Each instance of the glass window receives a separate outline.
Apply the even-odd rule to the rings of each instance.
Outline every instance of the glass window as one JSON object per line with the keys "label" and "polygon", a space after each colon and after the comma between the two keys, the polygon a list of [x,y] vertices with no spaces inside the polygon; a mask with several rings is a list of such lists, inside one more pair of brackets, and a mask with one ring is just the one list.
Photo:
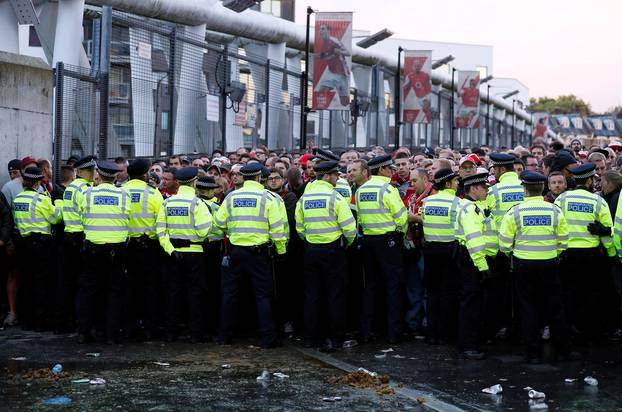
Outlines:
{"label": "glass window", "polygon": [[34,26],[30,26],[29,29],[29,46],[32,47],[41,47],[40,39],[39,38]]}
{"label": "glass window", "polygon": [[161,123],[160,121],[161,130],[168,130],[169,117],[169,113],[166,111],[162,111],[161,114]]}

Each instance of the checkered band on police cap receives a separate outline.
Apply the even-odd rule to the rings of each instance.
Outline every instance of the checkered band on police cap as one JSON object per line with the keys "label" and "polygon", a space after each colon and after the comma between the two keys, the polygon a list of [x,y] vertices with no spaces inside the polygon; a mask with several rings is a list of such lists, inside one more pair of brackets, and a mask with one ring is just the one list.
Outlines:
{"label": "checkered band on police cap", "polygon": [[443,182],[454,178],[457,177],[456,173],[454,172],[450,169],[441,169],[435,174],[434,183],[438,184]]}
{"label": "checkered band on police cap", "polygon": [[44,176],[39,168],[35,167],[27,167],[22,174],[23,178],[31,180],[41,180],[45,177]]}

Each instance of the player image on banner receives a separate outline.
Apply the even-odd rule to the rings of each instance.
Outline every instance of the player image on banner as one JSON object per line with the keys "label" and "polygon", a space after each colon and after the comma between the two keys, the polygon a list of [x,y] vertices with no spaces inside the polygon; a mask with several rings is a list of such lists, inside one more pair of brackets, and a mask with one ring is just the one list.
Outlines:
{"label": "player image on banner", "polygon": [[480,80],[479,71],[458,71],[458,77],[457,100],[455,114],[455,128],[479,128],[480,122],[479,108],[480,98],[479,88]]}
{"label": "player image on banner", "polygon": [[350,104],[350,94],[349,89],[351,68],[352,40],[352,12],[341,12],[339,13],[317,13],[315,23],[315,38],[313,60],[313,110],[349,110]]}
{"label": "player image on banner", "polygon": [[534,132],[533,137],[545,137],[548,129],[549,113],[545,112],[538,112],[534,114],[534,124],[533,128]]}
{"label": "player image on banner", "polygon": [[404,56],[404,82],[402,86],[403,123],[428,123],[432,121],[431,100],[432,85],[430,80],[431,62],[431,51],[410,51],[406,50]]}

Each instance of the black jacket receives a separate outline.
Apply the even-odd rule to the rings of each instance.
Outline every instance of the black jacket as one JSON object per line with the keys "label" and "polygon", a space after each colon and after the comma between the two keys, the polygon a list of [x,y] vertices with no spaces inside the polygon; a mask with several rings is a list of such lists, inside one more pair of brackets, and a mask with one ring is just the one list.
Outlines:
{"label": "black jacket", "polygon": [[0,238],[5,244],[10,241],[14,226],[14,224],[11,207],[10,208],[4,195],[0,191]]}

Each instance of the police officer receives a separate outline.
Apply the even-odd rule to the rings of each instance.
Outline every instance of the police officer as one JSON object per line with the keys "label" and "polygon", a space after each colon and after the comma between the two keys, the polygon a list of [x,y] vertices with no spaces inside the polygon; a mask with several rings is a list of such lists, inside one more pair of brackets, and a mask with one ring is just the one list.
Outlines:
{"label": "police officer", "polygon": [[61,212],[52,202],[49,196],[38,192],[39,187],[44,177],[42,171],[37,167],[28,167],[22,173],[24,191],[17,195],[13,200],[14,221],[22,238],[23,251],[22,274],[20,281],[20,287],[24,292],[20,295],[25,298],[20,302],[20,312],[22,324],[25,329],[34,329],[38,331],[49,330],[51,325],[52,301],[50,291],[52,287],[52,265],[50,264],[53,246],[51,225],[58,223],[61,219]]}
{"label": "police officer", "polygon": [[196,182],[198,171],[197,167],[186,167],[177,170],[175,176],[180,185],[177,193],[164,201],[157,217],[156,230],[160,244],[166,253],[172,257],[167,267],[165,282],[167,292],[166,341],[172,341],[177,338],[181,304],[185,291],[188,307],[191,342],[196,343],[204,342],[208,340],[205,334],[203,311],[203,300],[206,295],[205,262],[203,254],[203,243],[212,229],[212,216],[206,204],[196,196]]}
{"label": "police officer", "polygon": [[458,184],[458,175],[450,169],[439,169],[434,176],[434,187],[439,192],[424,199],[421,211],[425,244],[423,249],[424,255],[424,280],[427,292],[428,302],[428,324],[426,341],[431,344],[436,344],[446,341],[455,341],[457,330],[458,298],[460,278],[455,259],[458,255],[457,224],[456,220],[461,207],[460,200],[456,195]]}
{"label": "police officer", "polygon": [[[349,202],[352,196],[352,191],[350,185],[346,179],[339,177],[334,189],[344,198]],[[327,161],[335,161],[339,162],[339,157],[329,150],[317,149],[315,157],[316,165],[322,162]]]}
{"label": "police officer", "polygon": [[483,211],[477,206],[477,202],[485,200],[487,196],[488,186],[488,173],[480,173],[463,178],[462,182],[465,196],[460,202],[457,219],[457,226],[456,235],[460,244],[460,252],[458,256],[458,268],[461,278],[460,306],[459,319],[458,346],[466,359],[479,360],[486,356],[480,349],[482,326],[481,320],[483,301],[482,283],[488,276],[489,272],[486,258],[487,240],[484,234],[485,226],[484,219],[486,218]]}
{"label": "police officer", "polygon": [[[223,256],[223,244],[224,234],[222,230],[213,224],[212,229],[203,244],[205,260],[205,274],[208,294],[206,303],[204,308],[206,315],[208,330],[213,336],[217,333],[220,316],[221,296],[221,268]],[[215,183],[214,177],[210,176],[203,176],[198,179],[196,184],[197,194],[208,208],[212,216],[212,221],[218,210],[219,206],[217,199],[214,195],[214,189],[220,186]]]}
{"label": "police officer", "polygon": [[[510,262],[505,254],[499,253],[494,260],[494,270],[493,277],[486,282],[485,289],[486,336],[491,339],[496,333],[498,337],[506,337],[512,314],[512,300],[511,296],[513,292],[510,271]],[[524,192],[517,174],[514,170],[514,156],[507,154],[489,154],[490,163],[493,167],[492,171],[496,179],[496,184],[490,188],[486,203],[497,228],[507,211],[515,205],[521,203],[524,199]]]}
{"label": "police officer", "polygon": [[76,309],[79,305],[80,298],[78,294],[80,270],[84,267],[83,257],[84,245],[84,234],[81,216],[78,205],[87,189],[92,186],[95,174],[96,162],[95,156],[90,155],[78,159],[74,165],[78,177],[67,186],[63,194],[62,211],[64,226],[64,233],[62,246],[63,256],[57,289],[58,296],[57,307],[58,322],[57,331],[63,333],[75,330],[75,323]]}
{"label": "police officer", "polygon": [[[603,323],[594,321],[599,318],[605,296],[598,296],[604,285],[613,286],[606,282],[611,280],[607,257],[615,257],[615,250],[611,236],[612,220],[607,202],[599,195],[592,193],[596,165],[591,162],[570,169],[576,183],[576,189],[562,193],[554,202],[560,208],[567,222],[569,233],[568,248],[561,262],[560,274],[564,296],[564,304],[568,321],[572,325],[582,334],[582,341],[594,336]],[[593,273],[593,277],[585,278],[585,273]]]}
{"label": "police officer", "polygon": [[390,184],[393,168],[393,161],[390,155],[376,157],[367,162],[372,174],[372,178],[360,187],[356,194],[357,220],[363,231],[362,251],[364,258],[364,274],[363,305],[361,315],[361,340],[368,343],[373,337],[373,325],[378,287],[378,283],[383,282],[385,287],[388,324],[388,339],[390,343],[396,343],[403,339],[403,312],[405,293],[405,284],[402,254],[403,238],[407,228],[408,214],[396,188]]}
{"label": "police officer", "polygon": [[308,243],[304,255],[304,328],[303,347],[313,347],[320,334],[320,316],[322,296],[326,296],[329,323],[328,339],[323,350],[333,352],[342,344],[346,322],[346,291],[347,269],[345,248],[353,242],[357,234],[355,220],[349,207],[348,200],[344,199],[335,189],[339,174],[337,161],[323,161],[315,166],[316,180],[307,185],[306,191],[296,205],[296,231]]}
{"label": "police officer", "polygon": [[548,320],[551,330],[551,337],[557,350],[558,358],[563,359],[571,355],[568,339],[568,330],[564,314],[561,289],[558,270],[558,259],[568,246],[568,227],[564,216],[558,206],[544,201],[542,194],[546,177],[535,172],[526,171],[521,174],[521,179],[524,186],[525,198],[524,202],[515,206],[507,212],[502,221],[499,230],[500,251],[508,255],[513,254],[513,261],[522,337],[527,349],[527,362],[534,363],[541,363],[540,330],[543,320]]}
{"label": "police officer", "polygon": [[259,163],[252,163],[241,168],[240,172],[244,179],[243,187],[231,193],[225,198],[214,219],[216,225],[226,232],[230,243],[229,255],[229,270],[224,274],[219,343],[226,344],[231,342],[235,320],[235,311],[243,276],[250,276],[253,287],[257,306],[259,329],[261,336],[261,346],[265,348],[274,347],[278,345],[273,317],[273,298],[274,288],[272,266],[270,252],[273,244],[279,256],[285,254],[287,241],[286,228],[279,205],[271,194],[260,183],[262,167]]}
{"label": "police officer", "polygon": [[78,343],[86,343],[92,340],[91,330],[99,316],[98,309],[103,308],[98,299],[102,295],[104,302],[107,343],[111,344],[120,342],[121,319],[125,290],[125,269],[131,197],[125,189],[116,187],[114,183],[120,170],[116,163],[109,161],[97,161],[97,168],[102,183],[97,186],[88,188],[78,200],[78,208],[85,236],[85,268],[80,278],[79,334]]}
{"label": "police officer", "polygon": [[137,159],[130,162],[127,170],[130,180],[123,186],[131,196],[129,227],[128,256],[132,256],[127,265],[128,276],[126,334],[133,335],[139,332],[149,341],[155,329],[157,310],[157,298],[159,289],[161,265],[158,257],[160,250],[156,232],[156,219],[163,201],[162,196],[158,190],[148,184],[149,179],[148,172],[151,165],[147,159]]}

